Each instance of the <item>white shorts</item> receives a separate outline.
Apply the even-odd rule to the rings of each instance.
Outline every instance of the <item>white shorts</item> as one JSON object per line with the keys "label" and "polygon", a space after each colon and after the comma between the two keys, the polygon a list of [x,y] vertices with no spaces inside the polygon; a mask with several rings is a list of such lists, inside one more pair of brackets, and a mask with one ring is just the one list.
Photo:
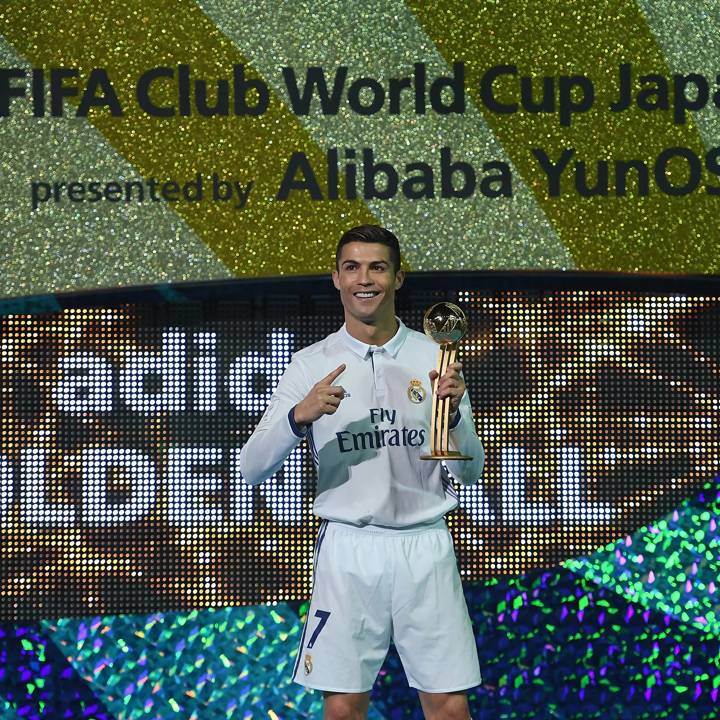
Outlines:
{"label": "white shorts", "polygon": [[322,521],[316,544],[312,597],[293,673],[294,681],[309,688],[337,692],[365,692],[371,689],[388,651],[391,637],[398,651],[410,686],[430,693],[459,691],[479,685],[481,678],[475,640],[462,589],[451,537],[442,518],[430,528],[393,529],[370,526],[360,528],[342,523]]}

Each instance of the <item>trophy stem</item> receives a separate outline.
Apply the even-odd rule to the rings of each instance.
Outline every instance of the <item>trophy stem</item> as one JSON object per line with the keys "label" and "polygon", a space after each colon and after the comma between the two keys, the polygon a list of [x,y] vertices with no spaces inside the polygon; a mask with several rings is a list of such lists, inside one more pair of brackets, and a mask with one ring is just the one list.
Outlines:
{"label": "trophy stem", "polygon": [[450,398],[438,399],[437,390],[439,380],[446,372],[450,364],[454,362],[457,355],[457,343],[447,343],[440,346],[436,371],[438,375],[433,386],[432,413],[431,417],[433,422],[431,441],[431,451],[433,455],[447,455],[449,444],[448,436],[449,430],[449,416]]}

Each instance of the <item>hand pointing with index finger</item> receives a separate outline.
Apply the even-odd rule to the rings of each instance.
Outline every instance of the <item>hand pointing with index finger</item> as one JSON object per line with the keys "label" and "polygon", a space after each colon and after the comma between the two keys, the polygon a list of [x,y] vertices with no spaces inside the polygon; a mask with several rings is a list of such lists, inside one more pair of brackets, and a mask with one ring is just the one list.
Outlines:
{"label": "hand pointing with index finger", "polygon": [[308,425],[324,415],[335,413],[346,393],[341,386],[332,384],[346,368],[346,364],[342,364],[317,382],[311,389],[303,400],[294,407],[294,419],[299,426]]}

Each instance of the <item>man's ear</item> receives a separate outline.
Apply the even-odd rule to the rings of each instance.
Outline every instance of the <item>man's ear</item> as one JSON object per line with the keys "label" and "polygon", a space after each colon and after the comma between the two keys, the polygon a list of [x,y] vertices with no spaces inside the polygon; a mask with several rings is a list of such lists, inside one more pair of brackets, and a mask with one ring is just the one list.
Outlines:
{"label": "man's ear", "polygon": [[400,270],[396,273],[395,284],[395,290],[397,290],[401,288],[403,284],[405,277],[405,272],[401,270]]}
{"label": "man's ear", "polygon": [[332,277],[333,283],[336,289],[340,291],[339,275],[337,270],[333,270],[332,273]]}

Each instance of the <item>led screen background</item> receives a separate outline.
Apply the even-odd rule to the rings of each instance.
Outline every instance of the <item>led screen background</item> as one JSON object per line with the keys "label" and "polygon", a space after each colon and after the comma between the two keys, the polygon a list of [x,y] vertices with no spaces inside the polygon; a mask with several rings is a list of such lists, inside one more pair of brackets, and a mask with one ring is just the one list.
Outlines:
{"label": "led screen background", "polygon": [[[298,600],[309,597],[316,520],[312,512],[314,469],[304,444],[293,451],[272,482],[255,489],[243,484],[238,465],[239,450],[257,423],[292,353],[335,331],[341,322],[335,290],[329,282],[276,281],[249,287],[239,282],[173,288],[150,303],[142,291],[117,293],[113,305],[67,297],[56,313],[8,313],[2,320],[3,562],[2,607],[5,620],[187,609]],[[450,517],[462,575],[469,581],[556,566],[568,558],[584,555],[671,511],[718,469],[717,377],[719,305],[714,295],[660,294],[626,288],[601,290],[577,288],[553,289],[551,277],[504,289],[500,277],[436,274],[415,277],[401,294],[399,310],[411,327],[421,327],[424,309],[449,293],[466,309],[471,323],[459,349],[474,405],[477,429],[488,451],[482,484],[460,488],[460,510]]]}

